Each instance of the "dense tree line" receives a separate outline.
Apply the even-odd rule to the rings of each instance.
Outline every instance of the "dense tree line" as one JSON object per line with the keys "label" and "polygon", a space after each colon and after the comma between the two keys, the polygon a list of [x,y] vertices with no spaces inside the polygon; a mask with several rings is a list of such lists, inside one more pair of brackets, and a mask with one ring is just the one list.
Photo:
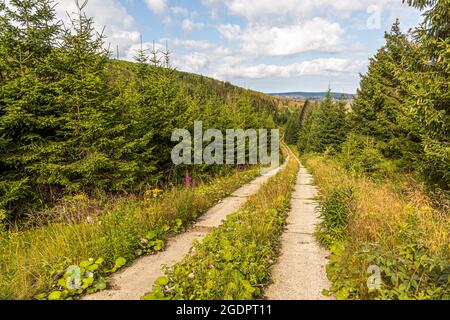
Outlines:
{"label": "dense tree line", "polygon": [[424,11],[422,25],[407,33],[402,33],[398,20],[393,26],[391,32],[386,34],[386,43],[371,60],[368,72],[362,76],[360,87],[351,112],[345,112],[337,103],[327,99],[308,113],[307,120],[300,130],[300,150],[308,152],[323,152],[332,148],[343,156],[348,166],[368,172],[376,172],[384,169],[399,171],[416,172],[432,186],[449,189],[450,179],[450,0],[407,0],[409,4]]}
{"label": "dense tree line", "polygon": [[323,152],[331,150],[338,150],[340,145],[345,139],[348,130],[348,126],[346,122],[346,112],[343,101],[334,101],[330,90],[322,102],[315,107],[310,109],[307,116],[301,126],[298,143],[299,147],[302,152]]}
{"label": "dense tree line", "polygon": [[286,126],[285,134],[284,138],[286,143],[290,145],[297,145],[299,142],[299,132],[303,125],[306,119],[306,116],[312,106],[309,100],[306,100],[301,107],[295,106],[293,110],[288,109],[284,111],[279,112],[277,117],[281,124]]}
{"label": "dense tree line", "polygon": [[[178,72],[170,68],[170,51],[158,57],[156,52],[137,51],[137,63],[133,64],[110,59],[103,35],[95,31],[92,18],[87,17],[83,11],[85,5],[77,2],[79,11],[71,15],[71,23],[66,26],[56,20],[54,0],[0,0],[0,220],[16,220],[31,210],[53,204],[63,195],[79,192],[139,192],[143,187],[172,181],[182,170],[173,166],[170,160],[170,151],[174,144],[170,140],[172,131],[177,128],[191,129],[195,120],[203,120],[205,126],[220,129],[274,127],[271,115],[275,112],[273,103],[258,94],[205,78]],[[200,167],[205,172],[211,172],[215,167]]]}

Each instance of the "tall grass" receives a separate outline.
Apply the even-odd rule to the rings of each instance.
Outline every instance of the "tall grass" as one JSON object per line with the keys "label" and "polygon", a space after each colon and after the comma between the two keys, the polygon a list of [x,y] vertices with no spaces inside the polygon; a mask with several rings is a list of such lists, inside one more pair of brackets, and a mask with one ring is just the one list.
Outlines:
{"label": "tall grass", "polygon": [[15,227],[0,234],[0,299],[32,299],[36,294],[49,291],[66,266],[91,258],[103,258],[107,267],[112,268],[117,258],[124,257],[130,262],[140,254],[140,241],[149,231],[174,226],[179,220],[185,226],[195,220],[199,215],[218,201],[230,194],[240,186],[252,180],[258,173],[257,168],[235,173],[216,179],[193,190],[178,187],[167,191],[161,196],[151,190],[141,197],[118,197],[100,207],[98,201],[82,195],[63,203],[52,211],[61,213],[56,219],[48,224],[48,218],[42,219],[46,222],[40,226],[27,230]]}
{"label": "tall grass", "polygon": [[[313,172],[322,194],[322,213],[324,221],[319,229],[318,235],[322,242],[333,250],[332,262],[329,267],[329,276],[335,282],[334,289],[340,298],[379,299],[437,299],[449,297],[448,277],[449,267],[449,234],[450,216],[448,210],[448,200],[443,199],[439,206],[434,206],[434,199],[428,196],[424,186],[405,175],[377,181],[363,175],[349,174],[338,161],[320,156],[305,157],[307,167]],[[378,290],[369,290],[367,286],[368,273],[366,268],[371,265],[376,265],[381,268],[383,286]]]}

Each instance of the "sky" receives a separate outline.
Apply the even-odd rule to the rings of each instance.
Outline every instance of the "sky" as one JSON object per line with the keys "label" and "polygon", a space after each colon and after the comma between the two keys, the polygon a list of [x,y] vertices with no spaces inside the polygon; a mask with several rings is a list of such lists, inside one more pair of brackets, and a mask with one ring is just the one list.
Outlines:
{"label": "sky", "polygon": [[[179,70],[205,75],[243,87],[267,93],[303,91],[320,92],[330,88],[337,92],[355,93],[359,85],[360,73],[366,73],[369,60],[384,43],[384,33],[389,30],[396,17],[400,19],[403,31],[416,26],[420,21],[420,12],[407,6],[400,0],[194,0],[190,1],[172,0],[90,0],[85,10],[87,15],[93,17],[99,30],[105,27],[106,41],[114,51],[118,45],[120,59],[132,61],[141,45],[141,36],[145,49],[151,48],[154,40],[158,49],[162,49],[166,42],[173,53],[172,64]],[[62,20],[67,19],[67,14],[75,11],[74,0],[58,0],[57,13]]]}

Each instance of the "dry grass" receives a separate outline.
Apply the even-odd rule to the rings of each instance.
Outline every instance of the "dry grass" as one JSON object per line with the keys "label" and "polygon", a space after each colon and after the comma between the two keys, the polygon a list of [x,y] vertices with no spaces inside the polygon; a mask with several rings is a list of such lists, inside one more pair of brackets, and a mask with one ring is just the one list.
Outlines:
{"label": "dry grass", "polygon": [[329,192],[334,186],[351,187],[354,193],[354,203],[348,205],[352,207],[348,223],[350,240],[357,242],[376,242],[392,248],[397,245],[397,236],[408,215],[414,214],[418,221],[417,225],[422,230],[422,237],[418,240],[432,252],[436,252],[444,247],[449,242],[449,233],[450,217],[449,212],[444,208],[448,208],[448,203],[441,203],[438,209],[433,206],[433,201],[426,193],[423,186],[407,177],[394,181],[375,182],[367,177],[359,176],[351,176],[336,162],[318,157],[311,157],[306,162],[308,167],[312,170],[316,180],[323,193]]}
{"label": "dry grass", "polygon": [[[306,164],[312,171],[323,194],[322,205],[324,220],[317,234],[320,240],[331,249],[330,262],[327,267],[327,272],[332,284],[331,290],[338,299],[448,299],[450,292],[448,285],[449,257],[449,233],[450,219],[448,198],[441,197],[442,202],[437,202],[435,196],[427,193],[424,186],[405,175],[393,176],[389,178],[373,180],[367,176],[350,174],[335,160],[321,156],[306,156]],[[377,266],[381,273],[381,286],[376,290],[369,290],[367,283],[369,277],[368,266]],[[345,217],[345,221],[337,220],[341,216]]]}

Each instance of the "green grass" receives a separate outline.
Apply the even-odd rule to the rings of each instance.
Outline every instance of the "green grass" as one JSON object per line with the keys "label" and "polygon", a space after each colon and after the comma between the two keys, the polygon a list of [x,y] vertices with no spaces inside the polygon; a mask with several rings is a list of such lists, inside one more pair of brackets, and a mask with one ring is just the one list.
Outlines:
{"label": "green grass", "polygon": [[[216,179],[193,190],[182,188],[174,188],[160,195],[151,190],[141,197],[118,197],[103,207],[98,207],[97,201],[81,195],[57,208],[56,211],[62,212],[57,220],[39,227],[27,230],[11,230],[0,234],[0,299],[33,299],[37,294],[59,291],[63,292],[63,297],[69,297],[81,292],[64,292],[65,288],[56,282],[64,276],[64,271],[70,265],[83,265],[87,270],[94,269],[95,283],[86,282],[87,289],[93,291],[95,285],[117,267],[117,259],[130,262],[138,256],[147,252],[163,250],[162,242],[169,236],[181,231],[211,206],[257,176],[259,171],[255,168]],[[94,263],[99,257],[102,261],[98,266]]]}
{"label": "green grass", "polygon": [[223,299],[242,300],[250,300],[261,296],[262,290],[270,281],[270,270],[278,254],[279,239],[282,232],[288,210],[292,191],[299,167],[297,162],[292,157],[287,166],[267,183],[263,185],[257,194],[249,198],[248,202],[237,213],[230,215],[220,227],[213,230],[211,234],[207,236],[201,244],[196,244],[193,253],[189,255],[181,262],[166,271],[166,276],[159,278],[151,294],[142,298],[152,300],[178,299],[189,300],[219,300]]}

